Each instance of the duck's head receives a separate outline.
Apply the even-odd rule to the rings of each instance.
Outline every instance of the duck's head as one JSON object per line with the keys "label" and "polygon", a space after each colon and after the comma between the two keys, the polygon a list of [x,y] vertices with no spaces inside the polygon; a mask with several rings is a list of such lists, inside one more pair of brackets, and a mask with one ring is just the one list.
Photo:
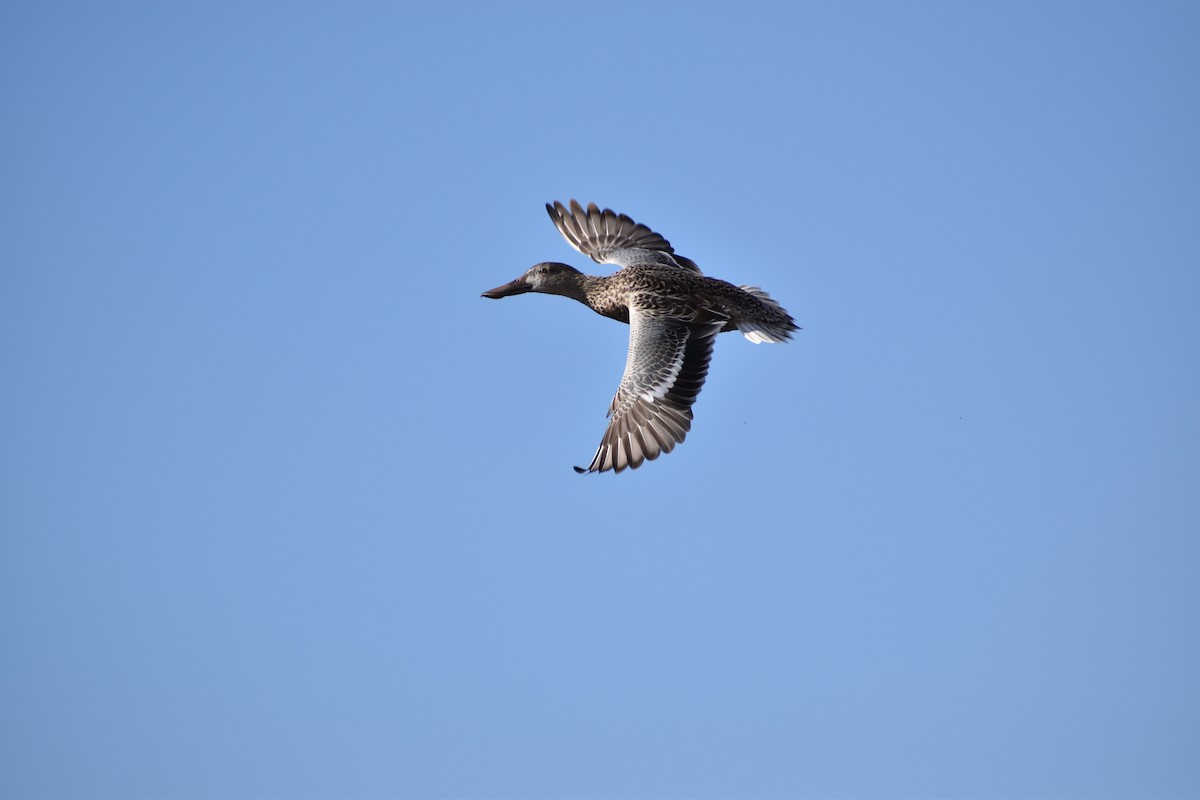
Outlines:
{"label": "duck's head", "polygon": [[492,299],[496,299],[528,292],[537,292],[555,294],[571,294],[571,287],[577,286],[580,272],[567,264],[555,262],[544,262],[535,265],[527,270],[523,275],[513,281],[485,292],[480,296]]}

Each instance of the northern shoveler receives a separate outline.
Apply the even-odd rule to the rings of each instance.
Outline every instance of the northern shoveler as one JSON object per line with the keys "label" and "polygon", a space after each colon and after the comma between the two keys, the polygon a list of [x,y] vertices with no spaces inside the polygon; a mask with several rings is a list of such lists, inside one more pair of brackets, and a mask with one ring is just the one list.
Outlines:
{"label": "northern shoveler", "polygon": [[573,248],[598,263],[616,265],[621,269],[609,276],[589,276],[564,263],[545,262],[534,265],[518,278],[481,295],[492,300],[528,292],[555,294],[578,300],[600,314],[630,324],[630,339],[626,367],[609,411],[610,422],[589,467],[574,467],[578,473],[635,468],[682,443],[693,419],[692,407],[707,375],[716,336],[723,331],[738,330],[753,343],[784,343],[798,327],[791,316],[759,287],[739,286],[703,275],[694,262],[677,254],[665,238],[627,216],[589,204],[586,210],[573,199],[569,208],[557,201],[545,207],[558,230]]}

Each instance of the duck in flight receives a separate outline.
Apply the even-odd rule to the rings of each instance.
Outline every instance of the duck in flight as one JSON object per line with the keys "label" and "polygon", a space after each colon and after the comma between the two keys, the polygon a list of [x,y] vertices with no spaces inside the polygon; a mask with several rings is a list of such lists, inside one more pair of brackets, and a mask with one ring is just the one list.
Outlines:
{"label": "duck in flight", "polygon": [[573,248],[600,264],[613,264],[620,268],[610,276],[589,276],[564,263],[544,262],[535,265],[515,280],[481,294],[486,298],[496,299],[529,292],[556,294],[575,299],[604,316],[630,324],[630,336],[626,367],[609,411],[609,424],[590,466],[574,468],[578,473],[631,470],[684,442],[693,418],[692,407],[706,378],[716,336],[721,332],[737,330],[753,343],[787,341],[798,328],[790,314],[758,287],[738,286],[704,275],[693,261],[675,253],[667,239],[625,215],[589,204],[586,210],[573,199],[568,207],[557,201],[545,207],[558,230]]}

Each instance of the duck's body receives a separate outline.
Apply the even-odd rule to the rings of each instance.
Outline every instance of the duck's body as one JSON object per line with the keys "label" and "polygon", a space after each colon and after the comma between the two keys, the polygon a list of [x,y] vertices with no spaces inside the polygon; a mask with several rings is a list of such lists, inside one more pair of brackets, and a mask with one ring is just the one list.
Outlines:
{"label": "duck's body", "polygon": [[586,211],[573,199],[569,210],[559,202],[546,207],[559,230],[573,247],[599,263],[614,263],[622,268],[610,276],[589,276],[561,262],[539,262],[518,279],[482,294],[494,299],[532,291],[566,296],[581,302],[600,314],[631,325],[628,359],[622,381],[610,408],[610,424],[590,467],[575,470],[590,472],[635,468],[682,442],[691,425],[693,404],[706,377],[716,334],[737,329],[754,343],[787,341],[798,326],[781,306],[756,287],[740,287],[702,274],[694,262],[675,254],[667,240],[625,216],[590,204]]}

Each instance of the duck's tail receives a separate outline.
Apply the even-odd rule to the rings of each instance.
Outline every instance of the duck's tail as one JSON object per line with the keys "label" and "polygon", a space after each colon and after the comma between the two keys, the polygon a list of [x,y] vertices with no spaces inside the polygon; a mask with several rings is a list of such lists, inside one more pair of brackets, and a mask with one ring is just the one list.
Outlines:
{"label": "duck's tail", "polygon": [[752,343],[782,343],[790,340],[792,331],[799,330],[794,320],[781,305],[760,288],[752,286],[739,287],[759,301],[754,313],[747,314],[736,320],[736,328]]}

